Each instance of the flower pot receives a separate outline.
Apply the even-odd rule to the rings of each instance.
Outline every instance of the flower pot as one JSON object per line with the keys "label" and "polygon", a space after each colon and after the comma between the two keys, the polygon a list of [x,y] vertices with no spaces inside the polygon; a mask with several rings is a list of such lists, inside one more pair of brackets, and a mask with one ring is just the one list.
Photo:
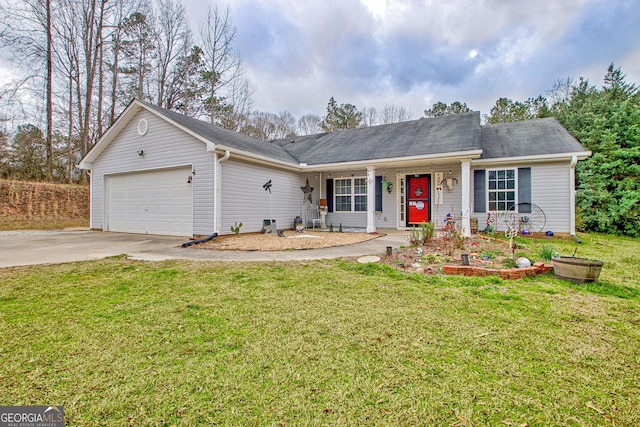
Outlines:
{"label": "flower pot", "polygon": [[603,265],[603,261],[567,256],[562,256],[558,257],[554,257],[552,261],[556,278],[569,280],[575,283],[597,282]]}

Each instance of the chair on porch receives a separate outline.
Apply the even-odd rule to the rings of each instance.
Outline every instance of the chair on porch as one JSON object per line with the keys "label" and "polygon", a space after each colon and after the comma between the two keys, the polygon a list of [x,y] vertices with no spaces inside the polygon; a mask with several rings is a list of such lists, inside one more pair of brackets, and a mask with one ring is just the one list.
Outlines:
{"label": "chair on porch", "polygon": [[306,208],[305,219],[305,223],[307,227],[311,226],[314,229],[321,226],[321,221],[319,213],[319,209],[317,205],[308,205]]}

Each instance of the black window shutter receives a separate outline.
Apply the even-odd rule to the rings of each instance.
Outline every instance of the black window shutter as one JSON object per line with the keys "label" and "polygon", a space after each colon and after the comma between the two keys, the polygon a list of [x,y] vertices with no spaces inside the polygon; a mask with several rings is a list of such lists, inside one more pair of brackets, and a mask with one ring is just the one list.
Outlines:
{"label": "black window shutter", "polygon": [[382,212],[382,176],[376,176],[375,179],[375,211]]}
{"label": "black window shutter", "polygon": [[474,212],[481,213],[486,212],[486,171],[483,169],[479,170],[474,170]]}
{"label": "black window shutter", "polygon": [[327,179],[326,182],[326,195],[328,212],[333,212],[333,190],[334,192],[333,183],[333,179]]}
{"label": "black window shutter", "polygon": [[531,169],[530,167],[525,167],[523,168],[518,168],[518,211],[522,213],[531,213]]}

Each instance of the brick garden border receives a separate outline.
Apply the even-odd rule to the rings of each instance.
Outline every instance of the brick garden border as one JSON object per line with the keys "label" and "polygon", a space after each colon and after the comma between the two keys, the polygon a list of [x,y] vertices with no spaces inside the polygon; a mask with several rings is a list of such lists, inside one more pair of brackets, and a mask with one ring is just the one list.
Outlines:
{"label": "brick garden border", "polygon": [[475,277],[480,277],[496,275],[505,280],[514,279],[521,279],[532,276],[549,273],[553,270],[553,267],[537,261],[533,266],[524,268],[506,269],[494,269],[470,266],[452,265],[447,265],[443,266],[443,273],[449,275],[459,275]]}

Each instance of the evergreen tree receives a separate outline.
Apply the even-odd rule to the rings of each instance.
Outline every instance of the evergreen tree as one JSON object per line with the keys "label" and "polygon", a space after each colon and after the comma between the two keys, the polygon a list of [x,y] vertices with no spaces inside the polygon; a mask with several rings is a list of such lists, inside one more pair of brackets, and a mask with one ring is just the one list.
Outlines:
{"label": "evergreen tree", "polygon": [[13,140],[11,154],[11,163],[13,170],[12,177],[17,179],[32,180],[43,180],[46,176],[46,160],[47,142],[41,129],[31,124],[27,124],[18,126],[17,131]]}
{"label": "evergreen tree", "polygon": [[570,101],[552,106],[555,116],[586,148],[592,151],[592,156],[578,164],[577,169],[578,190],[577,195],[577,204],[584,229],[592,231],[620,234],[636,237],[640,235],[640,93],[635,85],[626,82],[623,74],[611,64],[606,75],[602,89],[591,86],[588,81],[581,78],[573,88]]}
{"label": "evergreen tree", "polygon": [[362,125],[363,119],[363,115],[353,104],[342,104],[338,105],[334,98],[331,96],[327,108],[327,114],[320,125],[324,131],[329,132],[339,130],[356,128]]}
{"label": "evergreen tree", "polygon": [[424,116],[428,118],[437,117],[448,115],[460,114],[473,111],[466,105],[468,104],[456,101],[448,105],[443,102],[438,102],[434,104],[430,109],[424,111]]}

